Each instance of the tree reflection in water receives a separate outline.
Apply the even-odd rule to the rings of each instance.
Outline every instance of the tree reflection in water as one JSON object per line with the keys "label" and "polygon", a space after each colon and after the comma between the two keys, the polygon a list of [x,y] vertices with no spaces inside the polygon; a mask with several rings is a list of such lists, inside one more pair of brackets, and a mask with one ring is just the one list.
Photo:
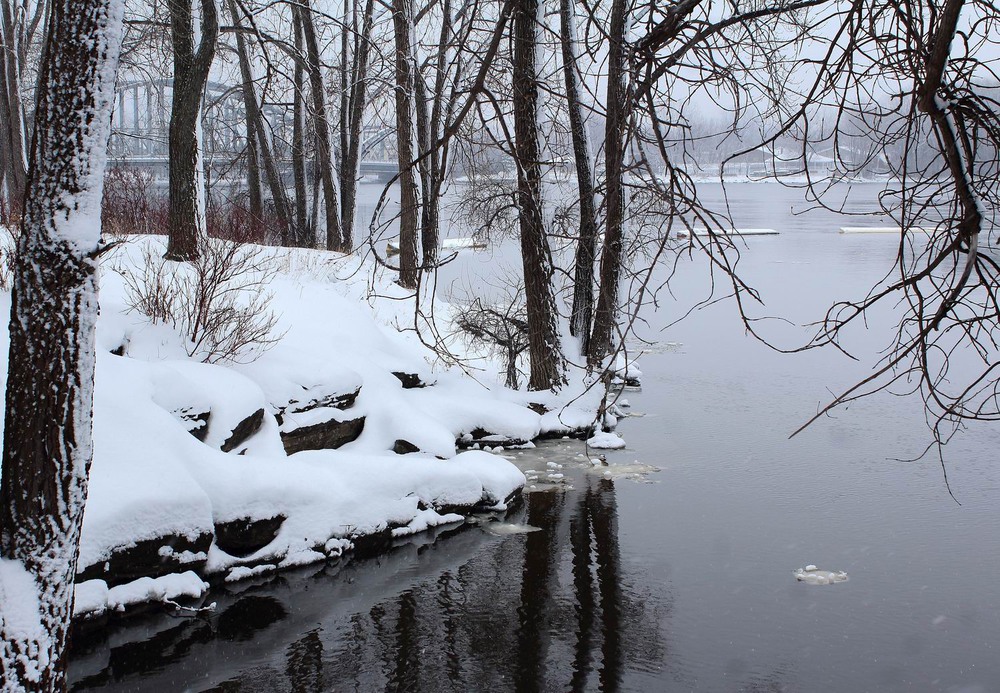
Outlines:
{"label": "tree reflection in water", "polygon": [[666,657],[662,632],[670,599],[647,588],[648,579],[623,568],[619,546],[616,489],[612,479],[581,477],[578,490],[528,493],[525,505],[511,520],[537,526],[541,531],[490,539],[475,529],[464,530],[439,543],[405,547],[379,559],[350,563],[331,578],[336,568],[320,568],[312,574],[287,574],[262,585],[234,587],[233,592],[210,596],[220,604],[219,613],[179,629],[148,624],[149,630],[187,635],[183,647],[174,640],[164,649],[152,652],[147,641],[142,662],[128,668],[126,677],[101,663],[120,663],[123,647],[134,653],[143,628],[135,628],[130,643],[93,647],[77,656],[76,672],[90,670],[89,676],[74,676],[74,690],[153,688],[168,680],[175,690],[254,691],[263,689],[296,692],[331,690],[444,691],[617,691],[629,671],[658,671]]}

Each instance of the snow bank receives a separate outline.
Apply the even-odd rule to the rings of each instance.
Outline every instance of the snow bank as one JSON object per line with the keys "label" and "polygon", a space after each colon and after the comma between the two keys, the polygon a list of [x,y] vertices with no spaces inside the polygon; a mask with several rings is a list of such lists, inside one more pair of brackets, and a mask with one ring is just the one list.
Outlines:
{"label": "snow bank", "polygon": [[[413,305],[391,277],[375,274],[358,259],[318,251],[264,248],[277,269],[269,288],[282,339],[250,364],[207,364],[190,360],[183,335],[127,310],[126,285],[112,267],[131,268],[137,277],[145,245],[153,258],[163,255],[164,239],[147,237],[130,240],[114,252],[102,270],[94,422],[95,453],[82,532],[75,614],[80,615],[123,609],[138,602],[200,596],[212,574],[238,581],[280,568],[325,560],[351,549],[355,540],[368,535],[403,536],[463,519],[456,511],[500,509],[525,485],[525,476],[510,462],[484,451],[457,452],[457,439],[529,441],[543,434],[565,433],[593,426],[601,394],[581,386],[561,398],[549,393],[516,392],[476,382],[458,370],[446,368],[412,331]],[[288,435],[333,422],[357,422],[359,431],[337,450],[311,450],[285,454]],[[6,323],[0,329],[0,369],[6,370]],[[622,375],[638,375],[632,364],[621,363]],[[0,589],[14,589],[15,577],[0,580]],[[9,309],[9,294],[0,292],[0,309]],[[599,434],[595,439],[623,442],[613,434]],[[540,415],[527,406],[541,403],[548,411]],[[4,619],[11,598],[4,596]],[[241,541],[224,538],[236,531]],[[138,570],[124,575],[122,566]]]}
{"label": "snow bank", "polygon": [[[370,287],[353,260],[314,251],[266,249],[278,269],[270,287],[283,338],[255,362],[236,365],[205,364],[189,359],[183,335],[126,310],[128,298],[124,281],[111,267],[138,268],[146,244],[155,258],[163,254],[163,238],[141,238],[122,245],[103,266],[94,416],[94,458],[80,547],[79,571],[88,577],[76,586],[76,616],[123,609],[140,602],[200,596],[213,573],[241,580],[273,569],[325,560],[350,549],[355,538],[378,533],[404,535],[462,519],[456,508],[501,508],[525,483],[524,476],[508,460],[483,452],[456,453],[456,438],[476,428],[527,441],[539,434],[541,417],[499,392],[484,388],[458,373],[437,372],[433,354],[411,334],[397,329],[412,306],[393,299],[405,295],[387,279],[378,288],[388,296],[382,305],[365,303]],[[365,421],[360,437],[336,450],[308,450],[287,456],[282,435],[301,427],[348,419]],[[23,572],[0,564],[3,628],[27,632],[34,621]],[[220,530],[271,527],[251,544],[226,544]],[[0,367],[6,371],[6,323],[0,329]],[[420,451],[405,456],[391,452],[401,439]],[[0,292],[0,308],[9,308],[9,294]]]}

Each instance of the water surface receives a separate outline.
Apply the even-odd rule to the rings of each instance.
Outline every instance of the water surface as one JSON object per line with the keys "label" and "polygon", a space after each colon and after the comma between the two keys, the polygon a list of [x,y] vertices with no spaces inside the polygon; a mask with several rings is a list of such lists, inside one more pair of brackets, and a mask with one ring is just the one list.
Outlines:
{"label": "water surface", "polygon": [[[976,426],[956,438],[946,451],[949,480],[959,504],[948,495],[937,458],[909,461],[930,441],[920,406],[913,398],[880,395],[838,410],[790,441],[787,436],[835,392],[864,376],[887,339],[891,311],[873,316],[872,329],[849,335],[859,362],[831,350],[783,356],[747,336],[731,302],[715,304],[660,332],[710,291],[705,264],[697,258],[683,264],[643,335],[659,342],[642,356],[643,390],[624,393],[638,416],[622,423],[628,449],[606,453],[610,467],[595,468],[577,441],[555,441],[523,454],[507,453],[522,469],[539,471],[524,507],[506,521],[539,527],[539,532],[493,534],[476,525],[437,531],[378,559],[355,559],[218,588],[208,597],[219,605],[213,614],[185,619],[155,613],[78,644],[70,669],[75,690],[310,691],[316,690],[529,691],[991,691],[1000,688],[1000,579],[1000,472],[996,463],[1000,429]],[[835,233],[845,222],[831,213],[791,214],[808,206],[794,193],[768,184],[730,187],[736,225],[778,228],[780,236],[747,238],[740,266],[766,302],[755,314],[815,320],[834,298],[859,297],[890,268],[896,241],[890,236],[852,236]],[[465,255],[443,274],[451,281],[485,274],[505,253]],[[828,586],[798,584],[791,571],[809,565],[848,572],[851,581]],[[788,347],[806,338],[809,332],[775,322],[766,333]],[[661,471],[621,478],[617,465],[651,465]],[[873,202],[877,188],[859,189],[857,210]]]}

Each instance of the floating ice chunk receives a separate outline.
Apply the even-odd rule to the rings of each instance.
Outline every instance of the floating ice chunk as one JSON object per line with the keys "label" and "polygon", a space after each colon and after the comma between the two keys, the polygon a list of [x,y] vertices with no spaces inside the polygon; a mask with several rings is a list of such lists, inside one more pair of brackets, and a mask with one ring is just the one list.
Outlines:
{"label": "floating ice chunk", "polygon": [[597,432],[594,436],[587,440],[587,445],[592,448],[599,449],[623,449],[626,445],[625,441],[619,436],[613,433],[607,432]]}
{"label": "floating ice chunk", "polygon": [[792,571],[797,580],[814,585],[826,585],[848,581],[848,574],[843,571],[836,571],[820,570],[814,565],[810,564],[803,568]]}
{"label": "floating ice chunk", "polygon": [[527,533],[533,532],[542,530],[541,528],[525,524],[497,522],[491,522],[482,526],[484,530],[492,534],[500,536]]}

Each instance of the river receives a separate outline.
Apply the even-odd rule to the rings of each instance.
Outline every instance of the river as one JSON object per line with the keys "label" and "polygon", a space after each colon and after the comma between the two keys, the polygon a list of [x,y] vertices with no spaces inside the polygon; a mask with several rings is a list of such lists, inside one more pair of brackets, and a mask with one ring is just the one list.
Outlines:
{"label": "river", "polygon": [[[914,461],[930,438],[917,400],[884,394],[853,403],[789,440],[789,434],[837,391],[865,375],[889,336],[886,313],[874,316],[871,329],[849,335],[858,363],[833,350],[781,355],[746,335],[731,300],[714,304],[661,331],[709,292],[707,264],[697,257],[682,264],[642,335],[658,341],[641,356],[643,390],[625,392],[634,415],[620,424],[628,449],[607,453],[609,467],[593,467],[577,441],[554,441],[509,457],[539,480],[511,521],[539,527],[540,532],[494,535],[477,526],[439,530],[382,556],[287,572],[269,579],[219,587],[209,596],[218,606],[210,615],[180,618],[154,612],[78,641],[69,667],[73,690],[212,691],[412,690],[429,691],[991,691],[1000,688],[998,557],[1000,553],[1000,429],[973,425],[946,448],[945,459],[954,499],[948,494],[936,456]],[[799,193],[770,184],[730,185],[730,201],[737,226],[775,228],[782,235],[745,238],[740,268],[766,302],[755,314],[815,320],[835,298],[856,298],[889,270],[896,242],[891,235],[841,235],[839,225],[876,225],[884,221],[844,221],[830,212],[806,212]],[[500,260],[503,250],[464,256],[444,272],[446,282],[470,283]],[[800,584],[791,572],[808,564],[849,573],[849,581],[826,586]],[[787,347],[808,334],[776,321],[762,327]],[[860,185],[857,208],[872,204],[878,189]],[[720,186],[704,186],[707,200],[721,201]],[[552,472],[564,478],[541,483]]]}

